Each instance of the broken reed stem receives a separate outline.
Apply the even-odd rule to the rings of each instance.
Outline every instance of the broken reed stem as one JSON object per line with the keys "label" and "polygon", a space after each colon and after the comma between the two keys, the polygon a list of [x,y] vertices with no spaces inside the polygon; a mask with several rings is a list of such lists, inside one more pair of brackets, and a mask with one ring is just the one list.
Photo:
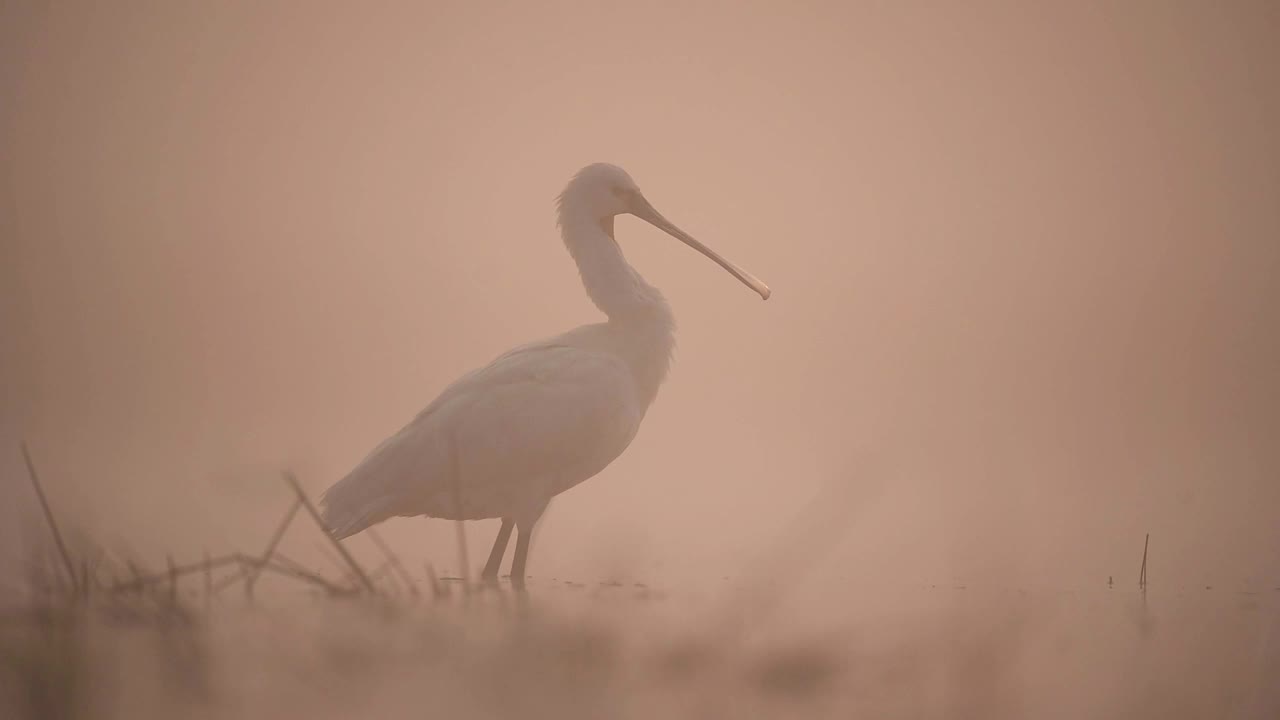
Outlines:
{"label": "broken reed stem", "polygon": [[350,591],[346,589],[333,584],[314,575],[305,575],[297,573],[291,569],[286,567],[273,564],[265,564],[263,569],[283,576],[312,584],[322,588],[331,594],[344,594]]}
{"label": "broken reed stem", "polygon": [[366,533],[385,555],[403,582],[408,588],[411,595],[417,597],[420,595],[418,587],[409,574],[401,562],[398,556],[381,537],[374,528],[367,528]]}
{"label": "broken reed stem", "polygon": [[317,574],[307,570],[296,563],[290,562],[279,562],[280,555],[276,555],[274,559],[265,560],[237,553],[237,559],[246,574],[252,569],[259,570],[269,570],[278,574],[307,582],[324,588],[334,594],[344,594],[351,591],[334,583]]}
{"label": "broken reed stem", "polygon": [[208,571],[218,567],[239,562],[239,557],[236,553],[201,562],[183,566],[171,566],[167,572],[147,576],[143,576],[136,565],[131,560],[128,565],[134,577],[132,580],[121,583],[116,583],[109,588],[109,592],[114,593],[127,590],[140,590],[148,585],[167,580],[174,577],[204,570]]}
{"label": "broken reed stem", "polygon": [[271,561],[290,567],[295,570],[306,573],[315,574],[300,563],[279,552],[275,552],[272,556]]}
{"label": "broken reed stem", "polygon": [[21,450],[28,472],[31,481],[63,562],[69,579],[74,589],[78,587],[78,581],[74,566],[40,482],[26,442],[21,442]]}
{"label": "broken reed stem", "polygon": [[[332,592],[336,594],[343,594],[351,592],[351,588],[344,587],[327,579],[318,573],[307,568],[300,563],[276,551],[271,560],[271,564],[276,565],[288,570],[301,578],[317,584],[324,584]],[[350,579],[348,574],[345,578]]]}
{"label": "broken reed stem", "polygon": [[349,567],[345,566],[339,558],[322,545],[317,543],[314,547],[318,550],[325,559],[334,567],[337,572],[341,574],[343,581],[355,584],[359,582],[352,573]]}
{"label": "broken reed stem", "polygon": [[319,575],[293,563],[278,562],[281,556],[277,555],[275,559],[266,563],[263,568],[285,576],[290,577],[322,587],[332,594],[349,594],[353,589],[338,585]]}
{"label": "broken reed stem", "polygon": [[1144,548],[1139,580],[1139,587],[1145,592],[1147,581],[1147,563],[1149,540],[1149,533],[1147,533],[1144,542]]}
{"label": "broken reed stem", "polygon": [[[296,499],[278,525],[261,557],[263,564],[270,559],[276,547],[283,537],[301,505],[301,499]],[[258,565],[250,574],[247,580],[247,592],[251,595],[262,565]]]}
{"label": "broken reed stem", "polygon": [[302,504],[319,528],[350,567],[357,577],[364,588],[371,594],[377,594],[375,587],[363,570],[339,540],[331,534],[313,505],[302,489],[295,476],[290,472],[285,472],[284,478],[294,491]]}

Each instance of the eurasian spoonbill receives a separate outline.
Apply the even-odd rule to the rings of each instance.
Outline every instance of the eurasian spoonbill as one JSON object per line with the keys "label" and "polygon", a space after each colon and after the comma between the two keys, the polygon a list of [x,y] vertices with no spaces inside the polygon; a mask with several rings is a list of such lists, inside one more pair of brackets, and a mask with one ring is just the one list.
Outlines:
{"label": "eurasian spoonbill", "polygon": [[626,171],[612,164],[596,163],[579,170],[558,198],[558,222],[564,243],[578,266],[587,294],[608,319],[512,350],[453,383],[401,430],[373,450],[348,475],[328,489],[323,498],[325,522],[336,539],[348,537],[393,516],[424,516],[458,520],[503,519],[481,578],[495,580],[513,527],[520,529],[510,575],[513,586],[523,588],[531,532],[551,498],[599,473],[628,447],[668,371],[674,344],[674,318],[664,297],[628,264],[614,236],[614,216],[628,213],[642,219],[705,255],[767,300],[771,291],[765,284],[676,227],[652,206]]}

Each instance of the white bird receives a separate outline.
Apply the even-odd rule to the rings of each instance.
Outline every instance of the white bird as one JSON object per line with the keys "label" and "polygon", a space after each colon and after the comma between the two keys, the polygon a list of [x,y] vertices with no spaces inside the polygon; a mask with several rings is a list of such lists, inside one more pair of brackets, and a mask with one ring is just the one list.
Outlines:
{"label": "white bird", "polygon": [[423,516],[458,520],[503,519],[481,578],[495,581],[513,526],[520,529],[510,575],[513,586],[523,589],[530,535],[551,498],[599,473],[628,447],[668,371],[674,344],[674,319],[666,299],[628,264],[614,236],[614,216],[628,213],[645,220],[708,257],[767,300],[771,291],[764,283],[711,250],[664,218],[646,199],[628,173],[612,164],[598,163],[580,169],[557,199],[558,225],[591,300],[608,317],[606,322],[581,326],[563,334],[511,350],[453,383],[401,430],[377,447],[323,496],[325,524],[339,540],[394,516]]}

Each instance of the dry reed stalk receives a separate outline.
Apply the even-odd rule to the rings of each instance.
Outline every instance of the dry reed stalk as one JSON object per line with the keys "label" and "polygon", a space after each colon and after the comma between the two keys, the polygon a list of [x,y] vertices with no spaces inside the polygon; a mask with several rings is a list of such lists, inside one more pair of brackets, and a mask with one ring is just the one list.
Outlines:
{"label": "dry reed stalk", "polygon": [[269,570],[280,575],[300,580],[323,587],[334,594],[348,594],[353,590],[340,586],[313,572],[307,570],[293,561],[280,562],[280,557],[277,553],[272,559],[266,560],[237,553],[237,559],[246,572],[253,570]]}
{"label": "dry reed stalk", "polygon": [[336,571],[341,575],[344,582],[348,582],[354,585],[358,584],[358,580],[346,565],[335,555],[322,545],[316,543],[315,547],[328,562],[332,564]]}
{"label": "dry reed stalk", "polygon": [[239,555],[232,554],[184,566],[171,565],[167,572],[144,576],[136,564],[131,561],[127,563],[134,577],[129,581],[114,584],[108,590],[111,594],[127,590],[140,590],[147,586],[193,572],[205,571],[206,566],[210,569],[239,562]]}
{"label": "dry reed stalk", "polygon": [[[277,551],[273,556],[272,563],[290,570],[298,576],[309,579],[314,583],[324,583],[336,594],[349,594],[355,590],[355,583],[350,587],[345,587],[326,578],[317,571],[313,571],[300,563]],[[351,581],[349,574],[344,576],[344,580]]]}
{"label": "dry reed stalk", "polygon": [[345,594],[352,592],[347,588],[337,585],[314,573],[271,560],[265,562],[260,559],[247,556],[241,556],[242,562],[247,566],[252,566],[260,570],[267,570],[282,576],[291,578],[319,586],[333,594]]}
{"label": "dry reed stalk", "polygon": [[358,590],[353,587],[344,587],[332,582],[320,575],[299,567],[292,567],[287,564],[271,561],[264,567],[277,573],[322,587],[331,594],[342,595],[350,594]]}
{"label": "dry reed stalk", "polygon": [[[283,537],[301,505],[301,499],[296,499],[293,503],[274,532],[261,558],[264,563],[270,559],[276,547]],[[246,580],[247,592],[251,595],[262,565],[258,565]]]}
{"label": "dry reed stalk", "polygon": [[279,563],[292,568],[297,571],[305,573],[317,574],[298,562],[278,551],[273,554],[272,560]]}
{"label": "dry reed stalk", "polygon": [[24,440],[21,444],[21,451],[34,489],[62,560],[68,577],[74,590],[78,584],[77,577],[71,557],[60,532],[50,506],[44,492],[26,442]]}
{"label": "dry reed stalk", "polygon": [[293,489],[301,503],[318,527],[346,562],[359,580],[361,585],[371,594],[378,594],[369,578],[354,558],[341,543],[329,532],[319,514],[292,473],[286,472],[284,476],[285,480]]}
{"label": "dry reed stalk", "polygon": [[1140,589],[1145,592],[1147,584],[1147,563],[1149,540],[1149,533],[1147,533],[1144,542],[1144,548],[1141,567],[1140,571],[1139,584]]}

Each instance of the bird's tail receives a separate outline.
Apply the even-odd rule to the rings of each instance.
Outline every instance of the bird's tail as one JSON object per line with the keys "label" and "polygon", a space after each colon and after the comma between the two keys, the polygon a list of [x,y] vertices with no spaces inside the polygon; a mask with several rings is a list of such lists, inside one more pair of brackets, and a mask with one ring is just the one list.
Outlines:
{"label": "bird's tail", "polygon": [[333,537],[340,540],[356,534],[369,527],[393,516],[392,503],[386,494],[378,492],[379,488],[360,482],[361,478],[353,473],[329,488],[321,497],[322,518],[327,529]]}
{"label": "bird's tail", "polygon": [[405,503],[411,496],[412,479],[429,475],[422,461],[423,452],[412,422],[411,423],[399,432],[386,440],[371,452],[350,472],[326,491],[321,498],[323,520],[331,534],[338,539],[349,537],[373,525],[413,508]]}

